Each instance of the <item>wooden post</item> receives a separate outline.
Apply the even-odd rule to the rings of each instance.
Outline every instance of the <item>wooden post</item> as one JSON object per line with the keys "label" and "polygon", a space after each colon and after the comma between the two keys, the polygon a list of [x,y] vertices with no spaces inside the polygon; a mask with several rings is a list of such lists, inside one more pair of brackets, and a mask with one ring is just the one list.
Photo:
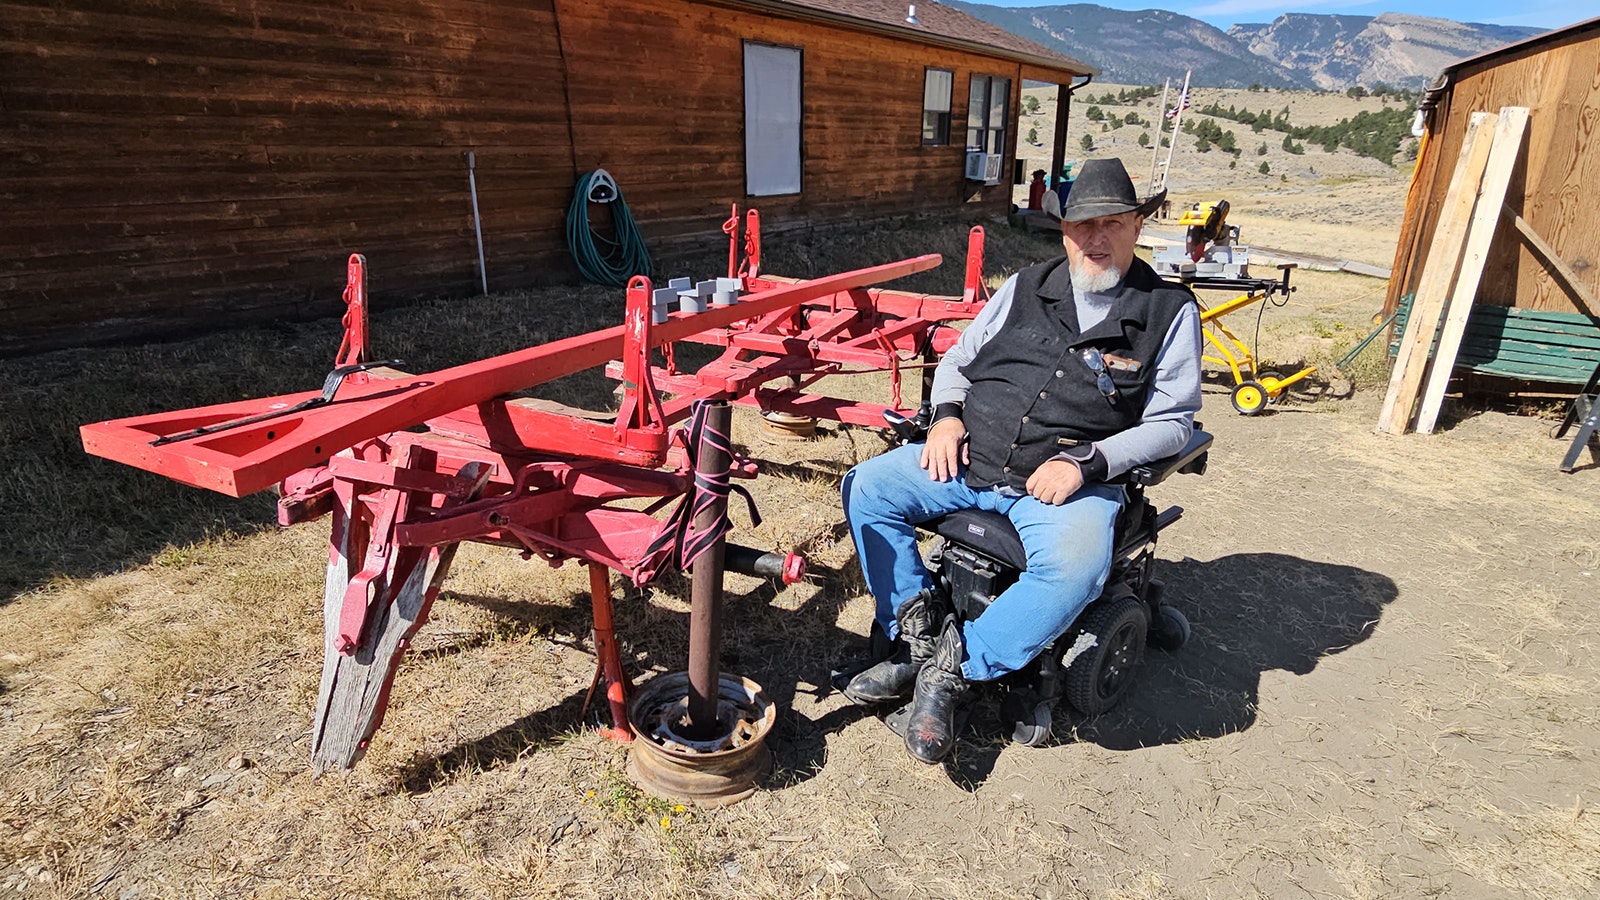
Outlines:
{"label": "wooden post", "polygon": [[1481,281],[1484,267],[1499,222],[1514,169],[1519,158],[1528,120],[1528,109],[1521,107],[1505,107],[1500,110],[1480,192],[1467,234],[1464,254],[1455,285],[1447,302],[1448,309],[1417,416],[1416,431],[1425,435],[1433,432]]}
{"label": "wooden post", "polygon": [[[708,738],[718,733],[718,708],[720,697],[720,626],[726,541],[719,540],[693,563],[691,575],[691,601],[688,674],[689,679],[687,735],[698,740]],[[732,460],[720,442],[702,437],[697,455],[696,480],[726,475]],[[705,426],[706,433],[728,435],[731,427],[731,405],[726,401],[716,401],[708,408]],[[709,530],[726,514],[726,499],[724,495],[700,509],[695,514],[694,531],[699,534]]]}
{"label": "wooden post", "polygon": [[1160,138],[1164,135],[1165,121],[1165,107],[1169,93],[1171,78],[1165,79],[1161,100],[1156,117],[1157,131],[1152,150],[1152,161],[1144,195],[1147,199],[1156,193],[1155,178],[1159,160]]}
{"label": "wooden post", "polygon": [[1055,128],[1052,146],[1052,159],[1051,168],[1047,178],[1047,187],[1053,190],[1056,180],[1060,178],[1065,162],[1070,109],[1072,96],[1072,88],[1070,84],[1057,84],[1058,89]]}
{"label": "wooden post", "polygon": [[[1183,116],[1183,110],[1188,98],[1192,70],[1187,70],[1183,87],[1177,100],[1168,153],[1166,161],[1162,168],[1160,183],[1165,186],[1173,156],[1179,137],[1180,126]],[[1165,116],[1166,112],[1163,108],[1160,115]],[[1157,143],[1159,147],[1159,137]]]}
{"label": "wooden post", "polygon": [[1379,432],[1402,434],[1410,424],[1412,410],[1425,370],[1442,311],[1462,255],[1464,237],[1482,177],[1490,146],[1489,133],[1497,117],[1489,113],[1474,113],[1470,118],[1457,165],[1444,201],[1411,310],[1378,422]]}

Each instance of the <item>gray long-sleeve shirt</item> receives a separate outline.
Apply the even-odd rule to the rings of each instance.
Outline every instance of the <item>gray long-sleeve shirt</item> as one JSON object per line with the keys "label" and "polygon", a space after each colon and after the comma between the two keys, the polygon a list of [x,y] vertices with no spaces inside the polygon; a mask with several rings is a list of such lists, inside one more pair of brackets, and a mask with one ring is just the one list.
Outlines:
{"label": "gray long-sleeve shirt", "polygon": [[[1201,407],[1200,374],[1201,336],[1198,308],[1187,303],[1173,321],[1157,356],[1154,380],[1139,424],[1095,443],[1107,463],[1109,477],[1117,477],[1137,465],[1177,454],[1186,444],[1192,432],[1194,417]],[[1001,330],[1011,309],[1017,278],[1014,274],[992,297],[936,368],[931,399],[935,407],[942,403],[963,403],[972,383],[959,370],[973,360],[981,348]],[[1080,329],[1084,331],[1103,321],[1110,312],[1121,285],[1106,293],[1073,292]]]}

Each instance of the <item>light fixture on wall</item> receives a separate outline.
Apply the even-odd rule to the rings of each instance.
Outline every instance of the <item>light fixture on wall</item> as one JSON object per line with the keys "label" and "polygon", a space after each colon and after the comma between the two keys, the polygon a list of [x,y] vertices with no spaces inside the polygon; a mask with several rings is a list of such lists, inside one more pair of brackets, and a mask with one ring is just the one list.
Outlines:
{"label": "light fixture on wall", "polygon": [[909,24],[921,26],[921,24],[916,15],[916,8],[915,4],[908,4],[908,14],[905,21]]}

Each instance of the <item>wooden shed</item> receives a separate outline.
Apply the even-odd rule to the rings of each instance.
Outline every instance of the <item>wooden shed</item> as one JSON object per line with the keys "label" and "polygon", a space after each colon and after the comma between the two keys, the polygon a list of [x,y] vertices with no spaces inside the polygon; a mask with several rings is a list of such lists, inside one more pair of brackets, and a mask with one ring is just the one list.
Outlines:
{"label": "wooden shed", "polygon": [[1458,371],[1536,382],[1582,384],[1600,358],[1600,311],[1593,302],[1600,289],[1600,121],[1600,17],[1466,59],[1445,69],[1423,97],[1426,137],[1408,199],[1385,309],[1404,312],[1427,266],[1453,174],[1461,162],[1471,116],[1515,106],[1528,109],[1524,140],[1505,191],[1504,209],[1486,253],[1465,340],[1456,363]]}
{"label": "wooden shed", "polygon": [[[567,208],[579,176],[600,167],[613,174],[652,248],[717,232],[732,202],[759,206],[769,227],[832,225],[910,214],[1005,213],[1010,200],[1022,79],[1060,84],[1063,105],[1095,70],[942,5],[871,0],[352,0],[335,4],[298,0],[151,2],[147,0],[0,0],[0,276],[0,354],[273,317],[335,314],[348,252],[367,254],[376,301],[476,293],[480,285],[467,160],[473,159],[488,288],[497,290],[574,278],[564,231]],[[983,156],[987,171],[969,179],[969,151]],[[1058,170],[1065,146],[1064,113],[1055,142]]]}

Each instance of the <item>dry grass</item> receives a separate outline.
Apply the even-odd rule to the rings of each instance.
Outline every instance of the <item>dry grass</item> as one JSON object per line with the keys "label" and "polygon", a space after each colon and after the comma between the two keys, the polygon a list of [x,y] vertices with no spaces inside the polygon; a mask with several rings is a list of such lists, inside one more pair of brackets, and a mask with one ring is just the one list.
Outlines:
{"label": "dry grass", "polygon": [[[1150,654],[1129,703],[1097,721],[1060,721],[1051,747],[1010,747],[983,716],[946,768],[920,767],[877,722],[824,691],[829,666],[855,649],[871,615],[836,499],[838,476],[885,445],[876,432],[827,425],[814,443],[765,443],[753,416],[736,416],[734,442],[763,461],[760,528],[737,518],[743,543],[804,549],[817,577],[786,589],[730,575],[723,664],[762,683],[782,709],[766,790],[729,810],[692,810],[645,796],[625,778],[625,752],[587,728],[583,702],[594,666],[584,576],[483,547],[464,547],[434,617],[399,676],[389,716],[368,757],[353,773],[312,780],[305,760],[321,652],[323,524],[277,531],[265,499],[226,500],[81,455],[73,431],[79,421],[305,387],[317,381],[337,338],[332,321],[161,344],[0,362],[0,443],[13,465],[0,482],[15,537],[0,549],[0,892],[21,897],[818,897],[1190,897],[1591,896],[1600,890],[1600,837],[1593,814],[1600,722],[1587,698],[1600,691],[1593,493],[1553,471],[1558,452],[1535,421],[1492,414],[1460,417],[1434,438],[1399,440],[1371,433],[1377,398],[1362,375],[1333,379],[1256,419],[1234,417],[1217,387],[1208,388],[1205,422],[1219,436],[1209,475],[1163,484],[1160,499],[1190,509],[1161,544],[1169,597],[1192,617],[1196,640],[1179,655]],[[582,287],[416,306],[375,315],[377,350],[427,370],[617,321],[617,293]],[[1371,279],[1303,272],[1292,304],[1263,314],[1263,354],[1325,365],[1369,329]],[[937,223],[847,236],[791,236],[769,242],[769,270],[792,275],[837,270],[939,248],[951,261],[912,289],[955,291],[965,226]],[[682,667],[688,606],[685,580],[670,577],[648,591],[618,590],[623,653],[636,678]],[[991,228],[991,273],[1054,253],[1052,239]],[[566,402],[604,406],[611,386],[587,376],[552,386]],[[840,395],[885,398],[886,379],[850,376],[828,386]],[[670,274],[714,271],[725,257],[667,262]]]}

